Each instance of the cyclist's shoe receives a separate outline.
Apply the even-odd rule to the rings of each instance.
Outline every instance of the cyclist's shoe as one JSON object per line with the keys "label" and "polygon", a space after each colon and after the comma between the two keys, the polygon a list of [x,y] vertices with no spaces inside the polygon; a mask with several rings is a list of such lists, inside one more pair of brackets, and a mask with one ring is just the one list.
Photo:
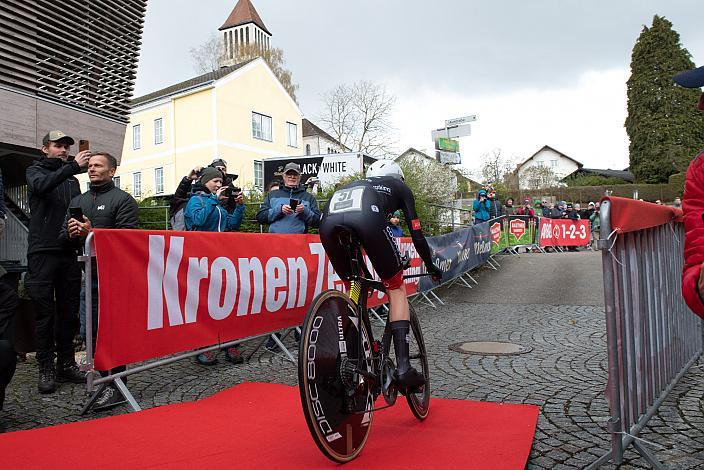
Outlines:
{"label": "cyclist's shoe", "polygon": [[397,370],[395,374],[395,379],[400,390],[405,390],[406,392],[415,393],[422,391],[426,383],[424,376],[415,369],[416,368],[410,367],[405,373],[399,374]]}
{"label": "cyclist's shoe", "polygon": [[209,351],[196,355],[196,362],[200,364],[209,366],[217,364],[217,355],[216,351]]}
{"label": "cyclist's shoe", "polygon": [[238,347],[234,345],[234,347],[227,348],[225,354],[226,360],[234,364],[241,364],[245,361]]}

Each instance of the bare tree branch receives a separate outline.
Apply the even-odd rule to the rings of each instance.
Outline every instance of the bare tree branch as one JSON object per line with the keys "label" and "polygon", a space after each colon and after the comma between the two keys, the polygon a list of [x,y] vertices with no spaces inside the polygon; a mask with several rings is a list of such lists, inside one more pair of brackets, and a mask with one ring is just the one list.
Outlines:
{"label": "bare tree branch", "polygon": [[324,102],[324,109],[318,117],[318,120],[328,132],[342,144],[354,150],[372,155],[379,155],[390,154],[394,143],[391,139],[394,130],[391,124],[390,117],[395,105],[396,97],[388,93],[384,87],[367,81],[361,81],[350,86],[343,84],[328,92],[323,96]]}

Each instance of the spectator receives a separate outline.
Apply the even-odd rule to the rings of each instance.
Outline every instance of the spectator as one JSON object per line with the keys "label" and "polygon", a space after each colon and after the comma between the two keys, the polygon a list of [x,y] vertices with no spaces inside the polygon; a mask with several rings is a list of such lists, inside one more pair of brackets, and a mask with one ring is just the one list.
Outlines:
{"label": "spectator", "polygon": [[[268,192],[256,216],[260,224],[264,225],[269,224],[269,233],[278,233],[301,234],[306,233],[309,227],[315,228],[319,226],[321,216],[315,196],[306,190],[305,186],[301,187],[301,170],[299,165],[293,162],[289,162],[284,166],[283,186]],[[273,352],[279,347],[271,336],[265,345],[266,349]],[[295,334],[296,342],[301,337],[297,329]]]}
{"label": "spectator", "polygon": [[221,232],[229,230],[239,230],[244,211],[243,197],[240,191],[235,198],[237,208],[232,213],[228,213],[222,205],[226,197],[223,193],[228,189],[222,186],[223,176],[221,171],[211,167],[208,167],[202,170],[202,174],[199,180],[200,188],[189,200],[184,211],[184,219],[187,230]]}
{"label": "spectator", "polygon": [[596,207],[594,202],[589,202],[588,205],[587,209],[580,213],[580,218],[583,219],[587,220],[591,220],[591,216],[594,212]]}
{"label": "spectator", "polygon": [[268,192],[256,216],[257,220],[263,225],[269,224],[269,233],[306,233],[308,229],[318,227],[320,219],[320,213],[316,199],[314,195],[306,191],[305,187],[301,187],[301,170],[298,164],[291,162],[284,167],[284,187]]}
{"label": "spectator", "polygon": [[[704,220],[702,216],[704,209],[704,152],[701,152],[690,164],[687,171],[683,201],[684,222],[685,226],[684,266],[682,276],[682,294],[689,308],[699,317],[704,318],[704,272],[702,268],[704,260]],[[704,86],[704,66],[683,72],[673,77],[674,81],[681,86],[688,88],[699,88]],[[704,94],[701,94],[698,103],[698,109],[704,112]]]}
{"label": "spectator", "polygon": [[599,239],[600,233],[600,224],[599,207],[595,205],[594,211],[592,213],[589,218],[590,222],[590,246],[593,250],[597,250],[595,241]]}
{"label": "spectator", "polygon": [[[93,228],[136,229],[138,224],[138,204],[132,196],[114,185],[113,179],[117,166],[117,159],[108,153],[95,153],[90,156],[88,165],[89,191],[73,198],[70,203],[69,208],[79,207],[83,214],[83,220],[78,220],[67,214],[60,237],[80,251],[87,236]],[[126,401],[122,394],[113,383],[101,389],[93,405],[93,411],[110,409]],[[98,281],[96,261],[92,259],[91,298],[92,337],[97,338],[98,320]],[[85,302],[86,290],[81,289],[81,336],[86,340]],[[109,373],[118,373],[126,370],[126,366],[119,366],[110,370]],[[108,371],[99,371],[104,376],[108,375]],[[93,341],[93,348],[97,343]]]}
{"label": "spectator", "polygon": [[[573,209],[573,205],[571,204],[567,204],[566,207],[565,213],[563,214],[563,218],[575,221],[580,219],[580,217],[578,213]],[[575,252],[579,249],[575,246],[568,246],[568,251]]]}
{"label": "spectator", "polygon": [[507,215],[513,215],[514,213],[514,202],[513,198],[510,197],[506,199],[506,201],[504,209],[504,213]]}
{"label": "spectator", "polygon": [[190,197],[196,188],[194,188],[203,168],[199,166],[192,169],[188,175],[183,177],[171,198],[169,212],[171,215],[170,223],[173,230],[186,230],[184,215],[184,209]]}
{"label": "spectator", "polygon": [[663,204],[660,199],[657,199],[655,202],[655,204],[659,205],[663,205]]}
{"label": "spectator", "polygon": [[87,169],[90,151],[86,150],[78,153],[73,161],[68,161],[70,146],[74,144],[74,140],[62,132],[54,129],[43,137],[41,151],[45,154],[26,170],[31,218],[29,224],[27,259],[28,267],[26,285],[28,292],[34,303],[35,312],[36,356],[39,366],[38,388],[40,393],[54,393],[57,381],[64,382],[81,383],[85,381],[85,375],[81,373],[75,361],[73,340],[78,328],[78,319],[81,270],[74,251],[60,240],[59,234],[71,199],[80,194],[79,181],[73,176]]}
{"label": "spectator", "polygon": [[[17,358],[13,343],[14,337],[14,325],[16,310],[19,302],[16,290],[16,286],[5,277],[6,273],[4,268],[0,265],[0,410],[3,409],[6,388],[9,384],[14,374],[16,365]],[[2,210],[2,214],[0,214],[0,240],[3,236],[5,227],[5,217],[3,201],[2,174],[0,171],[0,210]]]}
{"label": "spectator", "polygon": [[473,203],[474,220],[474,224],[482,223],[488,221],[490,217],[489,214],[489,202],[487,199],[487,191],[484,189],[480,189],[477,194],[476,200]]}
{"label": "spectator", "polygon": [[560,201],[557,205],[552,208],[550,216],[553,219],[559,219],[564,218],[564,215],[566,211],[567,203],[564,201]]}
{"label": "spectator", "polygon": [[277,180],[272,180],[268,185],[266,192],[268,193],[279,189],[281,184],[281,181]]}
{"label": "spectator", "polygon": [[503,215],[503,207],[501,203],[498,199],[495,191],[492,189],[487,193],[487,198],[489,202],[489,219],[493,219],[499,217]]}
{"label": "spectator", "polygon": [[403,230],[400,225],[400,211],[396,211],[390,215],[389,220],[389,227],[393,236],[396,237],[403,237]]}
{"label": "spectator", "polygon": [[[221,170],[211,167],[203,168],[199,181],[202,189],[195,193],[189,200],[184,212],[184,218],[186,226],[189,230],[216,232],[222,232],[230,230],[238,230],[242,221],[244,212],[243,197],[241,191],[236,194],[234,200],[236,206],[232,213],[228,213],[221,203],[226,200],[225,192],[227,187],[222,186],[224,176]],[[213,365],[217,363],[217,350],[200,353],[195,357],[196,362],[202,365]],[[228,361],[234,364],[242,364],[244,360],[237,345],[225,349],[225,356]]]}
{"label": "spectator", "polygon": [[243,191],[234,185],[234,181],[238,179],[238,175],[227,173],[227,164],[222,158],[215,158],[209,166],[222,172],[223,178],[222,187],[226,188],[223,192],[224,197],[221,201],[221,204],[228,213],[232,213],[242,202],[237,203],[237,195]]}
{"label": "spectator", "polygon": [[552,204],[545,200],[543,200],[541,204],[541,213],[542,217],[551,218],[552,206]]}
{"label": "spectator", "polygon": [[682,209],[682,203],[680,198],[678,197],[674,198],[673,207],[678,209]]}
{"label": "spectator", "polygon": [[531,206],[532,202],[530,198],[525,198],[524,201],[524,205],[515,212],[516,215],[524,215],[532,217],[536,216],[535,215],[535,211]]}

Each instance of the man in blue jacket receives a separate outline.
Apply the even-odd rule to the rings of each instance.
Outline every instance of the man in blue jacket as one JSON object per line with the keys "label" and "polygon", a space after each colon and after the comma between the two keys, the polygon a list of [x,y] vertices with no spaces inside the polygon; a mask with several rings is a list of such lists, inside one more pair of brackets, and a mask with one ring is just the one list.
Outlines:
{"label": "man in blue jacket", "polygon": [[309,227],[318,227],[321,216],[316,198],[311,193],[307,192],[305,186],[301,186],[301,170],[298,164],[291,162],[284,167],[283,186],[278,189],[269,192],[261,205],[256,217],[260,224],[269,226],[269,233],[301,234],[306,233]]}
{"label": "man in blue jacket", "polygon": [[[283,185],[276,189],[272,189],[266,196],[258,212],[256,217],[260,224],[269,226],[269,233],[296,234],[306,233],[309,227],[318,228],[321,214],[319,210],[317,201],[314,195],[306,191],[306,186],[301,186],[301,170],[299,165],[290,161],[284,168],[283,177]],[[269,351],[275,351],[278,347],[271,336],[265,346]],[[296,330],[294,338],[299,339],[299,334]]]}

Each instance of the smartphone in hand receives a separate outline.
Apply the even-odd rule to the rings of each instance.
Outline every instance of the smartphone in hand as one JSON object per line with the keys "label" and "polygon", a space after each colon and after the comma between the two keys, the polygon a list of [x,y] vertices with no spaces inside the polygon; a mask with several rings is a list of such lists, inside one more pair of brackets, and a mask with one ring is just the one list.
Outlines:
{"label": "smartphone in hand", "polygon": [[299,200],[295,199],[290,199],[290,203],[291,211],[292,209],[295,213],[298,203],[299,205]]}
{"label": "smartphone in hand", "polygon": [[89,142],[90,141],[81,139],[80,141],[79,139],[79,152],[86,151],[84,150],[89,150],[90,146]]}
{"label": "smartphone in hand", "polygon": [[69,214],[70,218],[77,220],[77,221],[82,223],[84,222],[82,209],[79,207],[70,207],[69,210]]}

